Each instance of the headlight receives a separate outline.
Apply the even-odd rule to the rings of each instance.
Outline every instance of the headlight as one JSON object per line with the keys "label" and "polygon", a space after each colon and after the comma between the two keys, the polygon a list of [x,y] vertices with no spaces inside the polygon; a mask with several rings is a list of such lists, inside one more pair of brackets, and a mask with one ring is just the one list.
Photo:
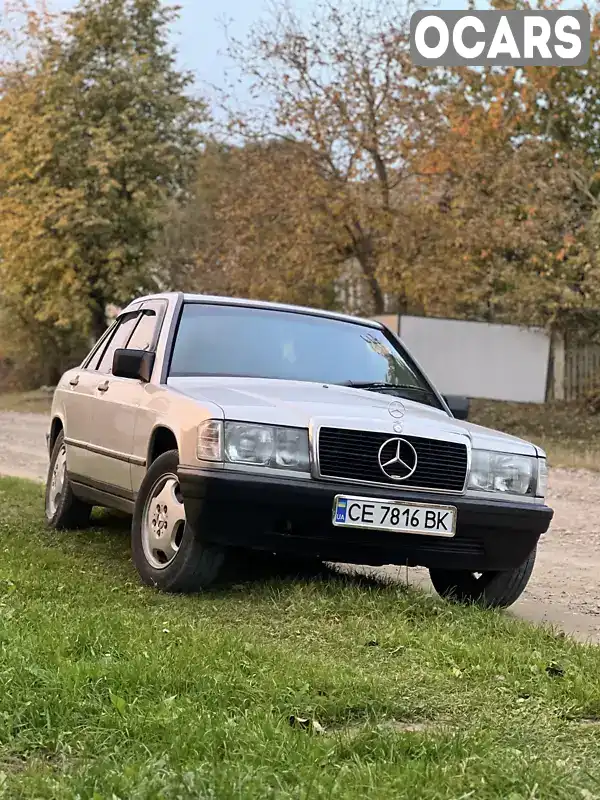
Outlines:
{"label": "headlight", "polygon": [[536,494],[538,479],[538,458],[512,454],[507,454],[481,450],[473,450],[470,476],[469,481],[469,488],[484,491],[518,495],[528,495],[532,496]]}
{"label": "headlight", "polygon": [[224,460],[231,463],[253,465],[306,472],[310,471],[309,447],[307,430],[250,423],[234,422],[222,422],[218,420],[210,420],[202,424],[198,431],[198,442],[197,455],[200,460]]}
{"label": "headlight", "polygon": [[224,450],[226,459],[232,463],[250,464],[308,472],[310,464],[309,457],[308,432],[303,429],[277,427],[247,423],[225,422]]}
{"label": "headlight", "polygon": [[240,423],[225,423],[225,454],[228,461],[235,463],[257,464],[265,466],[269,465],[274,455],[274,429],[270,427]]}

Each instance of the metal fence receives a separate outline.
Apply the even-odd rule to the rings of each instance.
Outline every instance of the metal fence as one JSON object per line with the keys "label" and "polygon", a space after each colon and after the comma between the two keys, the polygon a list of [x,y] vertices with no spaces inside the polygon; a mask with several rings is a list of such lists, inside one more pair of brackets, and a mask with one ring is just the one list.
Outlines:
{"label": "metal fence", "polygon": [[591,391],[600,389],[600,344],[592,343],[585,343],[571,337],[566,337],[564,357],[564,400],[576,400],[581,398]]}

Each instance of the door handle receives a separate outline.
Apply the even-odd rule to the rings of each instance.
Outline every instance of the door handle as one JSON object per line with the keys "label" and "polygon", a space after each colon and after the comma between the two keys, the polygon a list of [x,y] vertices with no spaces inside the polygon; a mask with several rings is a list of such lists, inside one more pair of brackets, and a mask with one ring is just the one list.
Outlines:
{"label": "door handle", "polygon": [[73,378],[69,381],[69,385],[72,387],[76,387],[79,383],[80,378],[78,374],[77,376]]}
{"label": "door handle", "polygon": [[107,379],[103,384],[100,384],[97,388],[98,392],[104,393],[108,391],[110,383]]}

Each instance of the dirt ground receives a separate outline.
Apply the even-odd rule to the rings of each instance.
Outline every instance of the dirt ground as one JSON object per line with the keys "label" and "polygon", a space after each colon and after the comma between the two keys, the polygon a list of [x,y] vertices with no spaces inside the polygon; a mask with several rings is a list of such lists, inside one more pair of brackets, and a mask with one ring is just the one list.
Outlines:
{"label": "dirt ground", "polygon": [[0,474],[28,478],[40,481],[45,480],[48,462],[45,440],[49,422],[47,415],[23,413],[1,412],[0,417]]}
{"label": "dirt ground", "polygon": [[[555,510],[555,517],[549,532],[540,542],[536,566],[530,583],[522,598],[513,608],[511,612],[536,622],[546,622],[561,628],[579,639],[600,642],[600,474],[578,470],[551,470],[548,502]],[[46,415],[0,412],[0,474],[17,476],[41,481],[45,479],[47,464],[45,441],[48,419]],[[428,587],[427,573],[423,570],[409,570],[408,577],[410,581]],[[406,580],[406,571],[394,567],[376,571],[401,580]]]}

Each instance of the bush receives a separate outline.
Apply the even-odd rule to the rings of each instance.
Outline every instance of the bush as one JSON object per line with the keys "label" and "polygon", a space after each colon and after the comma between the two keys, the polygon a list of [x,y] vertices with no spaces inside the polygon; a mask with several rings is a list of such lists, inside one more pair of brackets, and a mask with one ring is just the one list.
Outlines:
{"label": "bush", "polygon": [[80,363],[89,349],[89,342],[78,333],[62,330],[51,324],[45,324],[32,320],[26,321],[15,314],[6,313],[0,315],[0,392],[36,389],[43,385],[50,386],[56,385],[61,374],[67,369]]}
{"label": "bush", "polygon": [[589,414],[594,415],[600,414],[600,388],[596,388],[587,392],[584,399],[586,409]]}

